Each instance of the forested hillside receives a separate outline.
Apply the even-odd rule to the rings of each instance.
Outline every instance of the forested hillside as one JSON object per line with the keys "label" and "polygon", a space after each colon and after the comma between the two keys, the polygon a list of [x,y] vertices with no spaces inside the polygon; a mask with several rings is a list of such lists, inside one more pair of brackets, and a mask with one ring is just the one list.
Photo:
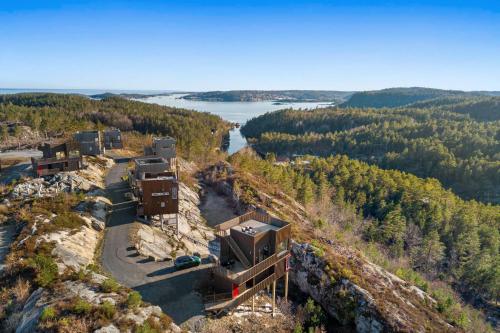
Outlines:
{"label": "forested hillside", "polygon": [[456,96],[454,97],[449,97],[433,99],[415,103],[410,105],[410,107],[419,108],[431,108],[435,110],[448,111],[463,114],[467,114],[472,118],[479,121],[493,121],[500,120],[500,97],[468,97],[468,98]]}
{"label": "forested hillside", "polygon": [[409,88],[393,88],[371,91],[358,92],[354,94],[345,102],[340,106],[345,107],[372,107],[376,108],[389,107],[398,107],[403,106],[417,102],[431,99],[449,97],[454,97],[459,96],[463,97],[496,95],[498,92],[468,92],[453,90],[445,90],[428,88],[414,87]]}
{"label": "forested hillside", "polygon": [[83,96],[75,95],[51,94],[17,94],[13,95],[0,95],[0,121],[18,121],[29,126],[35,130],[45,133],[49,136],[60,135],[71,135],[75,130],[95,128],[100,125],[118,128],[125,131],[136,131],[143,134],[171,135],[178,140],[178,146],[182,155],[189,158],[199,157],[211,150],[220,147],[222,139],[229,129],[229,125],[219,117],[210,114],[133,101],[118,97],[105,98],[101,100],[93,100]]}
{"label": "forested hillside", "polygon": [[309,111],[285,110],[267,114],[249,121],[242,129],[242,133],[248,138],[253,139],[255,148],[262,153],[274,152],[278,155],[308,154],[326,157],[335,154],[342,154],[390,169],[397,169],[415,174],[421,177],[434,177],[465,199],[476,199],[487,202],[500,202],[500,121],[481,122],[472,119],[467,113],[484,114],[481,108],[474,108],[474,101],[444,106],[462,112],[457,113],[438,108],[404,108],[380,109],[328,108]]}
{"label": "forested hillside", "polygon": [[[332,223],[341,223],[338,227],[342,230],[359,235],[365,240],[367,253],[372,252],[370,244],[377,244],[388,250],[388,255],[401,265],[397,270],[398,275],[415,283],[425,290],[429,290],[439,301],[438,310],[466,324],[468,319],[459,316],[457,305],[450,297],[437,290],[433,290],[417,272],[441,286],[444,281],[472,301],[479,299],[496,301],[500,292],[500,233],[500,207],[462,200],[432,179],[422,179],[410,174],[394,170],[384,170],[372,165],[350,159],[345,155],[326,158],[308,157],[285,166],[275,165],[272,154],[265,160],[246,154],[239,153],[230,157],[230,162],[239,169],[264,177],[268,186],[275,186],[285,193],[300,201],[317,220],[316,227],[321,229]],[[353,212],[354,218],[339,219],[345,210]],[[365,219],[357,219],[357,214]],[[404,268],[406,262],[410,270]]]}

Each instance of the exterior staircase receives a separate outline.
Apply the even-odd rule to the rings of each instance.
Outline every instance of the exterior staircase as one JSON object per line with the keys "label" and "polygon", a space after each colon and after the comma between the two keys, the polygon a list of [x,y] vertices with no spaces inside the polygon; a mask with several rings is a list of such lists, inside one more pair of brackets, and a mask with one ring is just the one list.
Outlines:
{"label": "exterior staircase", "polygon": [[234,240],[233,238],[229,236],[225,236],[224,238],[228,243],[233,252],[241,263],[242,263],[245,268],[250,268],[252,265],[246,256],[238,245]]}
{"label": "exterior staircase", "polygon": [[[211,302],[207,302],[205,305],[205,311],[210,312],[218,312],[225,309],[230,309],[234,308],[243,303],[249,299],[257,293],[265,288],[273,282],[276,278],[276,274],[274,273],[269,276],[251,288],[246,290],[235,298],[231,299],[227,299]],[[208,297],[214,297],[215,300],[217,295]]]}

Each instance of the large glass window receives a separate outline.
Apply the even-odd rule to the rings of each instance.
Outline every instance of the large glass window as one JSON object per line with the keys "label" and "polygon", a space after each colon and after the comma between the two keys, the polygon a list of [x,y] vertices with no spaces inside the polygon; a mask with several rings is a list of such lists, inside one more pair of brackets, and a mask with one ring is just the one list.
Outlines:
{"label": "large glass window", "polygon": [[277,246],[276,253],[280,253],[287,250],[288,248],[288,238],[277,244]]}

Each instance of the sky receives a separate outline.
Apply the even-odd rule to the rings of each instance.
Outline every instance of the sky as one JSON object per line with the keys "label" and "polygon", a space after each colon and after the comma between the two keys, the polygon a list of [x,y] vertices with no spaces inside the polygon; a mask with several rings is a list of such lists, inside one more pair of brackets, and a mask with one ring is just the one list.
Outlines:
{"label": "sky", "polygon": [[0,88],[173,90],[194,91],[247,89],[371,90],[391,87],[414,86],[467,90],[500,90],[500,1],[431,0],[381,1],[210,1],[206,0],[148,1],[73,1],[22,1],[0,0]]}

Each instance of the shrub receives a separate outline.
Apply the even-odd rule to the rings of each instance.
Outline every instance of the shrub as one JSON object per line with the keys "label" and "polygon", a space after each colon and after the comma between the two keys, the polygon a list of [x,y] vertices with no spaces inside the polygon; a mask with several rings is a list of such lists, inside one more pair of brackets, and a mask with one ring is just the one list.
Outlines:
{"label": "shrub", "polygon": [[109,279],[107,279],[102,282],[101,287],[102,291],[108,293],[112,292],[116,292],[119,290],[120,286],[117,282],[117,281],[111,278]]}
{"label": "shrub", "polygon": [[72,212],[65,212],[56,216],[56,218],[52,221],[52,225],[56,227],[58,229],[76,229],[81,227],[84,223],[83,219],[76,214]]}
{"label": "shrub", "polygon": [[44,308],[40,316],[40,320],[43,321],[47,321],[55,319],[57,314],[56,315],[56,310],[52,307],[48,306]]}
{"label": "shrub", "polygon": [[162,331],[161,323],[157,320],[157,318],[150,316],[144,321],[142,325],[136,325],[134,329],[134,333],[158,333]]}
{"label": "shrub", "polygon": [[24,280],[20,278],[18,278],[13,288],[13,293],[16,298],[17,301],[22,303],[23,302],[24,302],[29,295],[30,289],[30,285],[29,281]]}
{"label": "shrub", "polygon": [[72,277],[75,280],[86,282],[90,281],[91,277],[91,272],[87,271],[83,269],[78,270],[80,271],[74,273]]}
{"label": "shrub", "polygon": [[160,322],[161,326],[165,329],[168,329],[172,323],[172,318],[167,315],[163,313],[162,313],[160,317]]}
{"label": "shrub", "polygon": [[78,299],[73,307],[73,312],[77,314],[87,314],[91,312],[92,308],[92,304],[82,299]]}
{"label": "shrub", "polygon": [[102,305],[100,306],[99,311],[104,317],[108,319],[112,319],[114,316],[116,312],[116,309],[114,304],[109,301],[104,301]]}
{"label": "shrub", "polygon": [[31,267],[35,269],[37,275],[35,280],[39,286],[46,287],[50,286],[58,276],[58,268],[56,263],[52,257],[45,256],[45,255],[38,254],[32,259],[31,259],[29,263]]}
{"label": "shrub", "polygon": [[402,279],[414,284],[422,290],[427,292],[429,287],[427,281],[418,273],[412,270],[412,269],[400,267],[396,270],[395,274]]}
{"label": "shrub", "polygon": [[314,224],[313,222],[315,228],[319,229],[323,229],[327,224],[325,220],[321,218],[316,220],[315,219]]}
{"label": "shrub", "polygon": [[142,302],[142,297],[139,292],[135,291],[133,291],[129,293],[127,300],[127,306],[130,308],[134,308],[140,306]]}
{"label": "shrub", "polygon": [[295,327],[294,328],[293,333],[303,333],[303,329],[301,324],[300,323],[296,323]]}
{"label": "shrub", "polygon": [[323,246],[315,239],[311,241],[311,245],[313,246],[315,255],[319,257],[323,257],[325,253]]}

